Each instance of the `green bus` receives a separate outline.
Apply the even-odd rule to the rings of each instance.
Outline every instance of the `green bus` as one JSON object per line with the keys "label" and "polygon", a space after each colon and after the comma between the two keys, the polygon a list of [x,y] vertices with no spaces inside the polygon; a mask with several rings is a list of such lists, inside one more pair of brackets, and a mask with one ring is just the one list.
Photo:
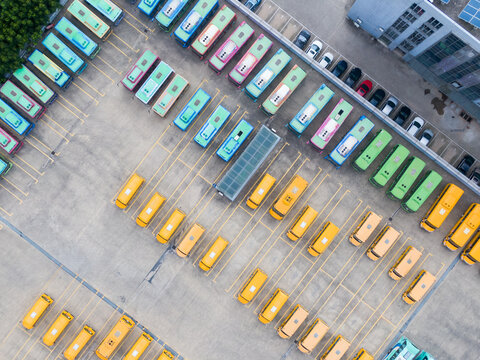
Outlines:
{"label": "green bus", "polygon": [[161,29],[167,32],[169,32],[176,23],[182,16],[185,11],[186,11],[193,0],[168,0],[167,2],[157,14],[155,17]]}
{"label": "green bus", "polygon": [[302,136],[301,135],[309,125],[331,99],[335,93],[323,83],[296,115],[286,126],[290,130],[298,137]]}
{"label": "green bus", "polygon": [[87,66],[87,63],[83,60],[76,54],[62,41],[53,33],[49,33],[42,42],[46,49],[48,50],[69,69],[75,74],[78,75],[82,73]]}
{"label": "green bus", "polygon": [[90,59],[93,59],[97,55],[100,50],[100,46],[89,37],[85,34],[66,18],[62,16],[62,19],[55,25],[55,29],[72,44]]}
{"label": "green bus", "polygon": [[207,92],[200,88],[196,92],[176,117],[173,122],[177,127],[185,132],[188,127],[196,118],[210,102],[211,96]]}
{"label": "green bus", "polygon": [[253,126],[245,120],[243,118],[229,135],[219,148],[216,153],[222,159],[228,162],[253,130]]}
{"label": "green bus", "polygon": [[380,129],[374,137],[355,159],[352,163],[353,168],[358,171],[365,171],[371,164],[380,154],[392,139],[392,137],[386,130]]}
{"label": "green bus", "polygon": [[220,105],[217,106],[217,107],[209,117],[205,123],[195,136],[193,140],[205,149],[213,139],[215,135],[230,117],[231,113],[227,109]]}
{"label": "green bus", "polygon": [[163,61],[159,64],[136,93],[135,96],[141,101],[145,104],[149,103],[161,87],[168,81],[170,77],[174,72],[172,68],[168,64]]}
{"label": "green bus", "polygon": [[274,43],[262,33],[257,39],[247,52],[237,64],[231,71],[228,76],[228,79],[236,85],[239,86],[243,83],[256,66],[262,59],[270,49]]}
{"label": "green bus", "polygon": [[112,31],[111,27],[109,26],[97,16],[82,3],[78,0],[74,0],[68,8],[67,11],[88,29],[99,38],[103,41],[106,41],[110,35]]}
{"label": "green bus", "polygon": [[204,58],[206,54],[215,44],[220,38],[227,30],[231,26],[235,23],[236,17],[235,12],[225,5],[223,6],[211,21],[205,28],[192,44],[191,47],[192,51],[202,59]]}
{"label": "green bus", "polygon": [[2,149],[9,154],[13,155],[14,154],[23,146],[23,142],[17,139],[4,129],[0,127],[0,148]]}
{"label": "green bus", "polygon": [[163,92],[159,97],[153,106],[153,111],[162,117],[166,116],[168,112],[183,92],[189,85],[188,81],[180,75],[176,74],[174,78]]}
{"label": "green bus", "polygon": [[405,201],[401,205],[403,209],[407,212],[416,212],[430,196],[436,188],[442,181],[442,176],[436,172],[431,170],[426,173],[423,179],[419,182]]}
{"label": "green bus", "polygon": [[267,115],[270,116],[274,115],[283,104],[290,96],[305,78],[307,73],[297,65],[294,66],[281,82],[263,103],[261,107],[262,111]]}
{"label": "green bus", "polygon": [[402,145],[400,143],[394,147],[383,161],[382,163],[372,175],[369,180],[372,185],[376,187],[382,187],[386,185],[386,184],[406,159],[410,153],[410,151]]}
{"label": "green bus", "polygon": [[5,175],[6,175],[12,166],[12,163],[6,159],[4,157],[0,156],[0,175],[4,176]]}
{"label": "green bus", "polygon": [[280,73],[288,64],[291,60],[291,57],[283,49],[279,49],[266,64],[249,83],[245,88],[245,94],[251,98],[255,103],[258,98],[264,91],[269,85]]}
{"label": "green bus", "polygon": [[134,91],[140,86],[141,82],[146,76],[150,74],[159,61],[159,57],[151,51],[147,49],[144,52],[136,62],[127,72],[125,76],[122,80],[122,84],[130,91]]}
{"label": "green bus", "polygon": [[119,25],[124,16],[123,10],[113,2],[109,0],[84,0],[109,20],[114,23],[115,26]]}
{"label": "green bus", "polygon": [[402,200],[405,195],[418,177],[425,166],[425,162],[417,157],[412,156],[406,163],[391,185],[387,192],[387,196],[392,199]]}
{"label": "green bus", "polygon": [[28,61],[30,62],[48,78],[60,87],[64,89],[68,88],[72,80],[71,76],[69,75],[62,69],[57,65],[47,56],[39,51],[40,50],[35,49],[33,53],[28,57]]}
{"label": "green bus", "polygon": [[336,133],[349,115],[353,109],[353,106],[342,98],[338,103],[319,128],[316,132],[308,142],[310,144],[314,147],[314,149],[321,153],[326,146]]}
{"label": "green bus", "polygon": [[54,102],[58,95],[52,90],[39,78],[31,71],[26,67],[23,64],[22,67],[18,69],[13,73],[13,77],[17,79],[22,85],[32,93],[44,104],[48,105]]}
{"label": "green bus", "polygon": [[[0,89],[0,93],[13,104],[22,111],[29,117],[32,119],[38,119],[46,112],[46,108],[38,103],[12,82],[9,80],[3,84],[3,85]],[[30,124],[27,125],[30,126]]]}

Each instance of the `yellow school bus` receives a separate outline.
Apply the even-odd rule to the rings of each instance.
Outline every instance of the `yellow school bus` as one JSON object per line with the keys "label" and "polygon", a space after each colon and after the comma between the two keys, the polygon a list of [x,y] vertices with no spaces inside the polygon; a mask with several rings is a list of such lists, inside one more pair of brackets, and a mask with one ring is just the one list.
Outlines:
{"label": "yellow school bus", "polygon": [[250,196],[246,202],[247,206],[255,210],[259,206],[273,186],[275,184],[276,180],[274,177],[267,173],[263,178]]}
{"label": "yellow school bus", "polygon": [[27,329],[32,329],[37,322],[41,317],[49,306],[53,303],[53,299],[46,294],[42,294],[37,300],[27,313],[22,321],[22,325]]}
{"label": "yellow school bus", "polygon": [[284,291],[278,288],[264,306],[261,312],[259,313],[258,318],[262,323],[266,324],[272,321],[284,305],[290,296]]}
{"label": "yellow school bus", "polygon": [[230,243],[219,235],[216,240],[208,250],[202,259],[199,263],[199,267],[204,271],[209,271],[223,252],[228,245]]}
{"label": "yellow school bus", "polygon": [[96,350],[95,353],[100,359],[104,360],[108,360],[114,352],[121,344],[131,330],[135,324],[133,320],[128,317],[124,315],[120,318],[116,324],[105,338],[100,344]]}
{"label": "yellow school bus", "polygon": [[340,360],[346,352],[350,346],[350,344],[342,335],[338,335],[323,355],[318,359],[323,360]]}
{"label": "yellow school bus", "polygon": [[460,188],[454,184],[449,183],[451,184],[447,184],[441,193],[437,198],[428,211],[420,223],[420,227],[429,232],[433,232],[435,229],[439,228],[450,213],[461,197],[463,195],[464,191]]}
{"label": "yellow school bus", "polygon": [[450,231],[448,235],[445,238],[443,244],[449,249],[453,251],[464,246],[468,242],[480,225],[480,204],[472,203],[467,210]]}
{"label": "yellow school bus", "polygon": [[404,301],[408,304],[413,304],[421,299],[428,291],[432,287],[436,280],[435,276],[425,270],[421,270],[417,277],[413,281],[409,287],[404,293],[402,297]]}
{"label": "yellow school bus", "polygon": [[239,292],[238,299],[243,305],[251,301],[262,287],[266,281],[268,277],[266,273],[259,268],[256,268],[241,288]]}
{"label": "yellow school bus", "polygon": [[287,231],[287,236],[290,240],[295,241],[301,238],[306,232],[310,226],[315,220],[318,214],[318,212],[311,207],[307,205],[302,211],[297,218],[291,228]]}
{"label": "yellow school bus", "polygon": [[272,217],[277,220],[282,220],[287,214],[291,209],[306,189],[308,185],[307,181],[298,175],[296,174],[275,202],[271,208],[269,212]]}
{"label": "yellow school bus", "polygon": [[145,179],[137,174],[135,172],[121,191],[116,200],[116,204],[119,208],[123,209],[127,207],[129,203],[143,183],[144,183]]}
{"label": "yellow school bus", "polygon": [[64,352],[63,355],[67,360],[74,360],[79,354],[91,338],[94,336],[95,332],[92,328],[87,325],[86,324],[77,336],[70,344]]}
{"label": "yellow school bus", "polygon": [[155,215],[166,200],[163,196],[156,192],[148,202],[138,216],[136,220],[137,224],[142,227],[146,227]]}
{"label": "yellow school bus", "polygon": [[369,211],[362,220],[357,227],[350,236],[349,239],[352,244],[356,246],[359,246],[366,242],[371,235],[380,223],[382,217],[378,215],[371,211]]}
{"label": "yellow school bus", "polygon": [[157,241],[163,244],[167,243],[181,224],[187,215],[179,209],[175,209],[169,218],[162,227],[156,236]]}
{"label": "yellow school bus", "polygon": [[57,318],[44,335],[43,339],[43,343],[48,346],[52,346],[55,342],[60,336],[71,321],[73,320],[74,316],[64,309],[61,314]]}
{"label": "yellow school bus", "polygon": [[139,359],[146,350],[151,343],[153,339],[148,333],[144,332],[143,332],[134,344],[130,349],[123,359],[124,360],[134,360]]}
{"label": "yellow school bus", "polygon": [[477,262],[480,262],[480,232],[477,233],[477,234],[467,246],[463,252],[462,251],[461,259],[466,263],[470,265],[471,265]]}

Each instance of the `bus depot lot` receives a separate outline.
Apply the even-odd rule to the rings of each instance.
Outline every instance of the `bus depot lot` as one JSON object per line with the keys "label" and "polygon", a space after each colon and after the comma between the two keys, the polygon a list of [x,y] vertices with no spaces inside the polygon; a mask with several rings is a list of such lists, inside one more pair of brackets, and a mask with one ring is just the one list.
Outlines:
{"label": "bus depot lot", "polygon": [[[0,350],[17,359],[55,358],[69,343],[84,320],[98,332],[84,354],[86,359],[94,358],[93,351],[120,315],[103,299],[66,273],[64,266],[83,279],[185,358],[198,359],[280,358],[284,353],[289,360],[305,358],[294,346],[293,340],[281,340],[274,330],[294,305],[300,302],[311,314],[294,338],[298,338],[315,317],[320,317],[331,329],[312,354],[315,358],[324,351],[335,335],[341,334],[352,342],[348,357],[363,347],[378,358],[419,305],[407,306],[400,298],[417,272],[423,268],[440,277],[457,256],[445,248],[440,242],[469,204],[478,199],[467,191],[441,229],[430,235],[420,230],[418,223],[443,186],[453,179],[440,171],[445,180],[417,214],[397,213],[390,224],[402,234],[385,258],[373,263],[364,254],[367,244],[357,249],[348,242],[348,236],[366,212],[372,210],[384,217],[377,233],[400,206],[368,183],[368,177],[379,162],[380,157],[366,174],[358,174],[347,164],[338,171],[323,159],[364,112],[356,107],[322,156],[315,152],[305,143],[343,95],[333,86],[336,95],[299,140],[284,127],[325,79],[309,69],[307,78],[274,118],[267,119],[257,107],[279,82],[282,76],[275,81],[257,103],[253,103],[223,77],[241,57],[236,57],[221,76],[217,76],[189,50],[180,48],[174,40],[125,3],[128,14],[103,46],[98,58],[89,62],[89,69],[62,96],[84,115],[82,126],[75,127],[75,135],[56,149],[60,153],[20,203],[6,194],[2,203],[9,212],[5,219],[63,265],[54,264],[4,224],[0,234],[2,245],[2,274],[19,275],[4,279],[1,311],[6,317],[0,328],[3,341]],[[212,186],[230,166],[214,155],[217,148],[241,118],[248,120],[257,129],[265,123],[274,128],[283,139],[234,203],[220,197]],[[119,84],[121,77],[146,48],[151,49],[190,82],[190,87],[165,119],[158,117]],[[480,290],[472,279],[479,271],[460,262],[456,265],[465,275],[455,282],[445,281],[419,312],[420,318],[450,299],[447,295],[463,289],[465,301],[471,303]],[[285,219],[279,223],[268,214],[268,209],[292,176],[297,173],[309,181],[310,186]],[[212,102],[186,133],[171,124],[174,117],[199,86],[212,95]],[[206,150],[191,140],[211,112],[220,103],[233,113],[231,118]],[[18,322],[43,290],[53,297],[57,304],[32,333],[23,331]],[[47,326],[64,307],[78,317],[53,349],[43,352],[41,338]],[[425,348],[440,358],[456,358],[455,346],[438,340],[436,327],[420,332],[415,318],[408,329],[415,343],[437,346]],[[394,283],[386,273],[407,245],[412,245],[423,251],[423,257],[406,279]],[[262,267],[270,279],[251,304],[244,306],[234,299],[241,285],[256,267]],[[314,259],[306,251],[309,242],[326,220],[334,223],[342,229],[324,254]],[[319,215],[303,239],[293,243],[284,236],[295,216],[307,204],[319,211]],[[256,318],[264,303],[278,286],[291,295],[289,301],[271,324],[264,326]],[[186,260],[178,258],[171,247],[195,221],[208,230]],[[265,171],[277,178],[277,184],[260,208],[254,211],[246,207],[245,199]],[[160,245],[153,237],[176,206],[187,213],[186,221],[168,245]],[[128,208],[122,211],[113,204],[118,191],[134,171],[147,180]],[[198,269],[198,261],[219,234],[231,243],[209,274]],[[135,218],[156,190],[168,199],[146,230],[136,226]],[[460,334],[467,320],[455,313],[449,312],[456,334]],[[140,332],[137,327],[114,358],[121,358]],[[426,169],[437,169],[429,160],[394,135],[391,144],[402,143],[428,163]],[[59,123],[75,116],[57,113],[58,103],[48,109]],[[158,342],[144,358],[153,359],[160,352],[161,346]],[[457,335],[451,341],[472,348],[476,345],[474,341],[462,343]],[[478,325],[469,323],[469,332],[478,334]],[[308,66],[294,57],[290,67],[296,62],[307,71]],[[279,48],[276,44],[257,69]],[[370,116],[376,125],[374,132],[383,125]]]}

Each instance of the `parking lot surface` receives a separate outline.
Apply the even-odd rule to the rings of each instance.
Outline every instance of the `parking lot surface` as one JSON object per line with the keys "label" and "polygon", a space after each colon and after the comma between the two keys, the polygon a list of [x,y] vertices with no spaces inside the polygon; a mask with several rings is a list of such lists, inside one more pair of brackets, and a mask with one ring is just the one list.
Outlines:
{"label": "parking lot surface", "polygon": [[[400,297],[418,271],[425,268],[439,278],[450,271],[457,255],[444,247],[440,242],[471,202],[479,200],[467,190],[441,229],[429,234],[419,229],[418,222],[447,182],[456,182],[394,133],[391,145],[401,143],[426,162],[426,169],[436,169],[445,178],[439,187],[417,214],[406,214],[381,190],[371,187],[367,178],[381,161],[380,157],[365,174],[356,173],[348,163],[338,170],[323,158],[362,115],[370,116],[357,106],[321,156],[306,143],[341,97],[355,103],[294,55],[292,61],[307,71],[307,78],[273,118],[268,118],[257,108],[281,80],[280,75],[256,104],[224,78],[241,57],[237,56],[218,77],[205,63],[129,5],[125,3],[126,17],[102,47],[99,55],[47,111],[48,118],[34,130],[35,140],[21,152],[9,182],[3,183],[0,232],[2,261],[0,265],[2,286],[1,302],[0,351],[10,359],[56,359],[84,322],[99,331],[85,352],[84,359],[93,359],[95,349],[122,312],[132,316],[139,324],[113,358],[120,359],[144,328],[157,338],[144,359],[155,359],[165,346],[186,359],[305,359],[294,343],[317,316],[331,327],[311,356],[317,358],[337,334],[342,334],[352,343],[347,356],[352,357],[362,346],[378,358],[406,324],[408,335],[440,359],[456,358],[456,346],[438,340],[445,330],[425,326],[425,319],[461,288],[465,303],[478,304],[478,269],[459,262],[425,304],[409,306]],[[233,203],[218,195],[213,186],[239,155],[226,164],[214,153],[241,118],[250,122],[257,131],[263,123],[276,130],[282,140]],[[119,83],[126,72],[145,49],[152,49],[191,84],[165,119],[161,118]],[[383,216],[378,231],[388,223],[402,234],[386,256],[374,263],[365,256],[366,246],[355,248],[347,238],[368,210]],[[337,93],[300,139],[290,134],[285,126],[324,81]],[[269,207],[295,173],[310,182],[306,191],[283,221],[274,220],[268,213]],[[171,123],[198,87],[212,95],[210,104],[184,133]],[[206,150],[191,140],[219,103],[233,114]],[[386,273],[407,245],[415,245],[424,255],[407,278],[395,283]],[[55,298],[55,305],[33,331],[26,332],[18,322],[42,291]],[[44,331],[64,307],[78,317],[54,348],[48,349],[40,343]],[[291,340],[283,340],[274,331],[297,302],[309,310],[309,318]],[[269,274],[267,283],[252,302],[244,307],[235,299],[240,287],[257,266]],[[313,258],[305,250],[326,220],[340,227],[339,235],[321,256]],[[303,238],[294,243],[284,235],[298,214],[307,203],[320,213]],[[283,288],[291,297],[271,324],[263,326],[257,319],[258,313],[276,288]],[[166,246],[155,241],[155,234],[176,207],[188,214],[183,225]],[[266,171],[278,180],[260,208],[251,211],[244,202]],[[195,221],[207,230],[186,260],[176,256],[174,247]],[[125,211],[113,204],[123,185],[134,172],[147,180]],[[219,234],[231,243],[210,272],[203,273],[197,263]],[[168,199],[148,227],[140,228],[134,221],[153,193],[157,191]],[[478,333],[478,322],[452,314],[453,328],[462,330],[450,341],[473,349],[478,344],[464,333]],[[277,43],[258,66],[258,70],[279,47]],[[470,351],[462,359],[476,359],[476,351]],[[384,125],[370,115],[377,131]],[[239,14],[237,24],[244,20]]]}

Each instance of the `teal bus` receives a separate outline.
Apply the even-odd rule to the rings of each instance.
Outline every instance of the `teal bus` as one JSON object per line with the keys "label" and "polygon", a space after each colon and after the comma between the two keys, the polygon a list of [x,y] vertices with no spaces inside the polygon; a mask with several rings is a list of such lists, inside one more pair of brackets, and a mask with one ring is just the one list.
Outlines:
{"label": "teal bus", "polygon": [[18,69],[13,73],[13,77],[17,79],[22,85],[32,93],[44,104],[48,105],[54,102],[58,95],[52,90],[30,70],[22,64],[22,67]]}
{"label": "teal bus", "polygon": [[219,5],[218,0],[199,0],[194,7],[186,17],[176,29],[174,33],[175,40],[183,47],[188,47],[195,37],[197,33],[214,13],[217,9]]}
{"label": "teal bus", "polygon": [[53,33],[49,33],[42,42],[45,47],[49,51],[75,74],[78,75],[82,73],[88,64],[77,55],[62,41]]}
{"label": "teal bus", "polygon": [[228,162],[253,130],[253,126],[246,121],[247,120],[242,119],[233,130],[219,148],[216,153],[223,160]]}
{"label": "teal bus", "polygon": [[213,69],[216,73],[220,73],[229,62],[240,50],[248,41],[252,37],[254,33],[253,28],[244,21],[235,29],[235,30],[230,36],[211,57],[208,62],[209,67]]}
{"label": "teal bus", "polygon": [[360,144],[373,128],[374,126],[373,122],[366,117],[362,115],[355,124],[350,130],[338,144],[335,148],[330,154],[326,156],[326,159],[333,163],[337,169],[339,169],[356,148]]}
{"label": "teal bus", "polygon": [[138,9],[148,16],[151,16],[156,8],[163,0],[140,0],[139,4],[137,5]]}
{"label": "teal bus", "polygon": [[320,87],[312,96],[302,108],[295,116],[286,126],[290,130],[298,137],[302,136],[301,135],[309,125],[331,99],[335,93],[323,83]]}
{"label": "teal bus", "polygon": [[170,77],[174,72],[172,68],[168,64],[163,61],[161,61],[144,83],[136,93],[135,96],[143,102],[144,104],[148,104],[163,85],[167,83]]}
{"label": "teal bus", "polygon": [[4,101],[0,98],[0,119],[12,129],[16,132],[15,133],[21,136],[28,135],[35,126],[36,125],[30,122],[25,119],[12,108]]}
{"label": "teal bus", "polygon": [[282,49],[279,49],[272,57],[267,63],[249,83],[245,88],[245,94],[251,98],[255,103],[258,98],[270,84],[291,61],[291,56]]}
{"label": "teal bus", "polygon": [[167,87],[159,97],[155,103],[152,108],[154,112],[163,117],[165,116],[183,92],[189,85],[188,81],[181,76],[176,74],[172,81],[171,81]]}
{"label": "teal bus", "polygon": [[0,156],[0,175],[4,176],[5,175],[6,175],[12,166],[12,163],[6,159],[2,156]]}
{"label": "teal bus", "polygon": [[0,93],[7,99],[32,119],[38,119],[46,112],[46,108],[38,103],[17,86],[9,80],[3,84],[3,85],[0,89]]}
{"label": "teal bus", "polygon": [[182,16],[185,11],[186,11],[193,0],[168,0],[167,2],[157,14],[155,17],[161,29],[167,32],[169,32],[176,23]]}
{"label": "teal bus", "polygon": [[425,166],[425,162],[418,157],[412,156],[405,164],[402,169],[396,177],[387,192],[387,196],[392,199],[402,200],[415,181],[418,177]]}
{"label": "teal bus", "polygon": [[423,351],[415,357],[414,360],[435,360],[433,356],[427,352],[425,351]]}
{"label": "teal bus", "polygon": [[122,80],[122,84],[130,91],[135,91],[140,85],[142,80],[146,78],[153,70],[159,61],[159,57],[151,51],[147,49],[140,57],[132,66],[127,72]]}
{"label": "teal bus", "polygon": [[386,130],[380,129],[376,134],[372,140],[369,143],[354,160],[352,163],[352,167],[358,171],[365,171],[371,164],[380,154],[393,138]]}
{"label": "teal bus", "polygon": [[342,98],[338,103],[319,128],[313,136],[308,142],[313,146],[315,150],[319,151],[321,153],[326,146],[351,112],[353,108],[353,106]]}
{"label": "teal bus", "polygon": [[217,106],[217,107],[209,117],[205,123],[195,136],[193,140],[205,149],[213,139],[216,134],[220,129],[227,121],[230,118],[231,114],[227,109],[220,105]]}
{"label": "teal bus", "polygon": [[67,11],[102,41],[106,41],[110,35],[112,31],[111,27],[102,20],[97,16],[82,3],[78,0],[74,0],[68,8]]}
{"label": "teal bus", "polygon": [[18,140],[9,133],[4,129],[0,127],[0,148],[4,150],[6,152],[11,155],[15,154],[23,145],[23,142]]}
{"label": "teal bus", "polygon": [[400,167],[406,159],[411,152],[401,144],[397,144],[390,152],[386,157],[381,164],[369,179],[371,184],[376,187],[382,187],[386,185],[386,184]]}
{"label": "teal bus", "polygon": [[216,43],[227,30],[231,26],[235,23],[236,17],[235,12],[225,5],[223,6],[211,21],[194,41],[191,46],[192,51],[198,56],[203,59],[207,53]]}
{"label": "teal bus", "polygon": [[409,339],[405,337],[401,337],[398,341],[386,355],[382,360],[389,360],[412,359],[421,351],[413,345],[409,340]]}
{"label": "teal bus", "polygon": [[62,16],[62,19],[55,25],[55,29],[73,45],[90,59],[92,59],[97,55],[100,50],[100,46],[89,37],[80,30],[66,18]]}
{"label": "teal bus", "polygon": [[207,106],[211,99],[211,96],[207,92],[200,88],[196,92],[176,117],[173,122],[177,127],[184,131],[189,127],[189,126],[203,110]]}
{"label": "teal bus", "polygon": [[274,43],[263,34],[261,34],[247,52],[231,71],[228,76],[229,80],[239,87],[246,79],[256,66],[262,59],[270,49]]}
{"label": "teal bus", "polygon": [[61,88],[66,89],[70,84],[72,80],[71,76],[69,75],[44,54],[39,51],[40,50],[35,49],[33,53],[28,57],[28,61],[31,63],[41,72],[48,78],[56,84]]}
{"label": "teal bus", "polygon": [[115,26],[119,25],[124,16],[124,11],[118,6],[113,2],[109,0],[84,0],[109,20],[114,23]]}
{"label": "teal bus", "polygon": [[306,76],[306,72],[297,65],[294,65],[293,67],[280,83],[263,103],[261,106],[262,111],[267,115],[270,116],[274,115],[283,104],[297,88]]}
{"label": "teal bus", "polygon": [[404,210],[411,213],[416,212],[431,195],[436,188],[442,181],[442,176],[436,172],[430,169],[426,174],[422,180],[415,186],[411,193],[401,205]]}

